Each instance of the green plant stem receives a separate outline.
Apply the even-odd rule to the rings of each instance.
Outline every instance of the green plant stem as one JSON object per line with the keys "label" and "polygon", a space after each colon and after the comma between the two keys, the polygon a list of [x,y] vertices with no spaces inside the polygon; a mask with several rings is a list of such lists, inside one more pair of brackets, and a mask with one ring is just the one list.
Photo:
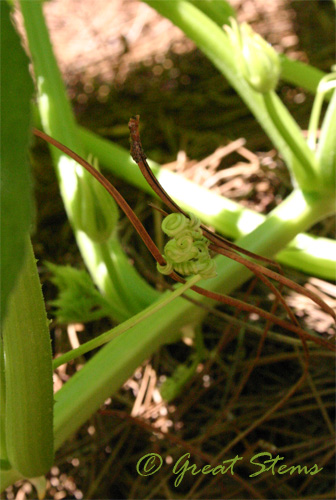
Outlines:
{"label": "green plant stem", "polygon": [[281,102],[275,92],[270,92],[262,95],[269,115],[277,129],[293,154],[293,160],[290,164],[291,166],[290,170],[295,182],[301,189],[306,190],[314,191],[317,186],[316,163],[313,152],[309,148],[301,133],[300,128],[290,120],[286,119],[286,114],[290,115],[287,110],[285,111]]}
{"label": "green plant stem", "polygon": [[217,24],[221,26],[226,23],[227,23],[230,17],[235,17],[236,13],[230,3],[224,0],[220,1],[221,2],[210,0],[211,1],[197,0],[192,0],[192,4],[195,6],[205,14]]}
{"label": "green plant stem", "polygon": [[315,151],[317,135],[317,131],[319,123],[323,101],[328,90],[333,90],[336,86],[336,73],[332,73],[327,75],[321,80],[318,88],[313,105],[309,122],[308,131],[307,143],[311,150]]}
{"label": "green plant stem", "polygon": [[[293,60],[282,54],[279,55],[281,62],[281,79],[296,86],[304,88],[312,93],[316,92],[318,85],[321,79],[325,76],[324,72],[318,69],[300,61]],[[325,99],[330,99],[329,92]]]}
{"label": "green plant stem", "polygon": [[144,284],[133,265],[131,266],[117,238],[111,238],[107,243],[102,245],[102,254],[108,270],[115,273],[114,287],[118,286],[118,291],[122,300],[123,304],[128,304],[128,311],[132,311],[132,315],[137,313],[155,301],[161,294],[150,286],[139,286]]}
{"label": "green plant stem", "polygon": [[[75,216],[78,205],[78,180],[75,169],[81,168],[74,162],[54,148],[50,148],[56,167],[63,201],[70,221],[73,227],[78,245],[86,265],[94,281],[111,305],[111,309],[115,311],[115,320],[122,321],[141,309],[144,303],[148,306],[158,295],[142,277],[137,273],[124,255],[122,261],[123,270],[125,277],[129,274],[128,281],[132,280],[142,298],[141,302],[134,304],[135,300],[131,289],[123,288],[120,295],[120,283],[114,283],[106,270],[115,267],[116,276],[119,263],[118,259],[123,253],[116,235],[111,238],[107,245],[110,252],[110,257],[106,263],[106,246],[94,242],[76,227]],[[81,144],[72,111],[66,96],[64,85],[53,53],[42,11],[42,2],[29,2],[22,0],[20,4],[22,12],[39,93],[38,98],[38,105],[44,130],[49,134],[82,156],[86,156]]]}
{"label": "green plant stem", "polygon": [[[58,448],[102,403],[105,399],[115,392],[142,362],[146,358],[156,351],[159,346],[176,338],[178,330],[187,323],[197,323],[207,313],[179,297],[161,310],[127,331],[104,347],[78,372],[70,379],[56,395],[55,416],[55,444]],[[237,242],[240,246],[271,258],[299,232],[305,230],[332,211],[330,204],[324,199],[304,196],[300,190],[296,190],[271,213],[264,223],[257,227],[254,231]],[[216,292],[229,293],[246,281],[251,273],[232,260],[219,256],[216,257],[218,276],[206,282],[206,288]],[[190,296],[209,305],[210,300],[189,291]]]}
{"label": "green plant stem", "polygon": [[319,174],[321,177],[324,188],[331,194],[328,195],[335,199],[336,187],[336,90],[334,90],[332,98],[328,106],[328,108],[322,124],[317,153]]}
{"label": "green plant stem", "polygon": [[10,464],[9,466],[6,444],[5,417],[6,419],[6,400],[5,377],[5,365],[3,345],[3,339],[1,334],[0,337],[0,464],[1,462],[0,469],[6,468],[4,466],[8,467],[10,470]]}
{"label": "green plant stem", "polygon": [[[98,409],[101,404],[117,390],[139,365],[163,344],[175,340],[181,327],[188,323],[197,324],[207,312],[178,297],[162,309],[133,327],[105,346],[78,372],[71,378],[55,396],[56,401],[54,414],[55,448],[57,449]],[[301,231],[305,230],[331,212],[333,208],[326,199],[306,197],[300,190],[296,190],[273,211],[261,225],[248,235],[240,239],[237,243],[251,251],[272,257]],[[232,260],[219,256],[216,259],[219,276],[207,282],[207,289],[223,293],[229,293],[249,278],[250,272]],[[1,476],[4,488],[21,476],[3,472]],[[210,300],[189,291],[190,296],[208,305]]]}
{"label": "green plant stem", "polygon": [[[178,0],[167,2],[163,2],[152,0],[143,0],[150,6],[169,19],[185,33],[204,53],[227,79],[249,108],[283,157],[289,169],[297,171],[300,160],[286,142],[269,114],[261,94],[252,90],[246,81],[238,72],[234,52],[227,36],[222,29],[192,4],[184,0]],[[280,100],[277,103],[277,113],[281,121],[295,137],[295,141],[303,149],[301,132],[296,123]],[[299,179],[301,189],[307,189],[310,178],[307,171],[307,186],[303,182],[303,176]],[[313,155],[308,147],[305,155]]]}
{"label": "green plant stem", "polygon": [[[325,76],[324,72],[305,63],[288,58],[285,54],[279,54],[281,61],[281,79],[287,82],[303,88],[313,93],[315,93],[320,80]],[[191,3],[198,8],[220,27],[229,23],[229,16],[235,17],[235,13],[229,3],[224,0],[218,1],[220,0],[191,0]],[[329,95],[325,97],[329,99]]]}
{"label": "green plant stem", "polygon": [[118,251],[120,246],[119,241],[114,237],[111,242],[103,243],[101,245],[101,255],[107,270],[107,275],[113,284],[114,290],[117,294],[120,303],[118,307],[121,307],[120,312],[122,311],[126,318],[138,312],[142,309],[136,297],[130,294],[122,275],[121,268],[118,264],[118,260],[116,257],[116,251]]}
{"label": "green plant stem", "polygon": [[115,339],[128,330],[153,315],[182,294],[202,279],[199,275],[195,275],[187,280],[185,284],[179,286],[172,292],[167,293],[146,309],[109,331],[92,340],[87,342],[63,355],[55,359],[53,363],[53,367],[54,369],[69,361],[74,359],[102,345]]}
{"label": "green plant stem", "polygon": [[[172,196],[182,209],[195,213],[204,223],[214,227],[218,232],[228,237],[236,239],[248,234],[265,220],[265,216],[244,207],[224,197],[203,188],[179,175],[160,167],[154,162],[149,161],[150,166],[161,184]],[[288,245],[286,249],[282,250],[276,255],[276,259],[281,263],[322,278],[334,280],[336,276],[336,243],[329,239],[312,236],[305,234],[298,234]],[[80,136],[87,151],[91,151],[98,158],[101,165],[120,178],[150,194],[156,196],[131,158],[128,151],[81,127],[79,129]]]}

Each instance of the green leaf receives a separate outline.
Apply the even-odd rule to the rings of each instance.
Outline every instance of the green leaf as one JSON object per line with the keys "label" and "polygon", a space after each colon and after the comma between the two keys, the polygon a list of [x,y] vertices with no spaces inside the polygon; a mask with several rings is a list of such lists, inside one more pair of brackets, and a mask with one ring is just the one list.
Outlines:
{"label": "green leaf", "polygon": [[10,18],[10,9],[7,2],[1,2],[1,40],[2,54],[1,77],[1,111],[3,119],[2,125],[1,152],[2,165],[1,172],[1,226],[2,230],[1,245],[1,300],[2,322],[6,312],[8,297],[14,285],[23,261],[24,251],[24,237],[29,230],[31,219],[31,184],[29,168],[27,157],[30,135],[30,102],[33,92],[33,84],[28,69],[29,61],[21,45],[19,37],[15,30]]}
{"label": "green leaf", "polygon": [[113,311],[111,311],[108,303],[96,288],[89,274],[84,270],[75,269],[69,266],[60,266],[50,263],[46,263],[47,267],[53,274],[51,280],[59,289],[59,295],[57,299],[51,302],[51,305],[55,307],[55,314],[59,323],[86,322],[96,320],[106,316],[111,316]]}
{"label": "green leaf", "polygon": [[47,473],[52,465],[54,456],[53,421],[53,388],[52,355],[48,322],[40,283],[35,258],[29,238],[26,233],[25,244],[25,257],[17,280],[8,301],[8,312],[4,321],[3,334],[6,385],[5,389],[6,399],[6,414],[5,418],[6,442],[8,458],[12,468],[24,476],[30,478],[35,478]]}

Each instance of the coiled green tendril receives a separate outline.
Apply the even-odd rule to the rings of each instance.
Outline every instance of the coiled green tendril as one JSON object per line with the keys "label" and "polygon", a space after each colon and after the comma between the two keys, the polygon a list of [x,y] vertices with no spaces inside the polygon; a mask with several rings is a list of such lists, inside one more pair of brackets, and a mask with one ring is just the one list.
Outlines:
{"label": "coiled green tendril", "polygon": [[163,274],[168,275],[174,271],[184,276],[188,276],[198,274],[204,279],[216,277],[215,264],[210,255],[208,247],[209,242],[203,235],[200,226],[200,220],[193,214],[189,214],[189,218],[180,213],[174,213],[165,217],[162,223],[162,229],[165,234],[172,238],[165,246],[163,256],[166,261],[166,265],[157,264],[157,269]]}

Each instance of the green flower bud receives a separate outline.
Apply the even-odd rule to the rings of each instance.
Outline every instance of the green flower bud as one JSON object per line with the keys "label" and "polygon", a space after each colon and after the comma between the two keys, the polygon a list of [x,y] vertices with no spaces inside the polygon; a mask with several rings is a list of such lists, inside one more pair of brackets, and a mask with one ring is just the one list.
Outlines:
{"label": "green flower bud", "polygon": [[263,93],[267,93],[275,89],[279,80],[280,72],[281,68],[278,54],[268,42],[267,42],[246,23],[238,25],[236,21],[231,18],[231,27],[226,26],[225,29],[230,39],[232,46],[236,52],[238,69],[241,74],[255,91]]}
{"label": "green flower bud", "polygon": [[[76,218],[77,228],[85,232],[95,243],[104,243],[110,238],[116,226],[118,219],[118,209],[114,200],[101,184],[87,172],[83,170],[83,175],[78,175],[79,205],[78,203]],[[98,171],[98,166],[96,161],[94,161],[94,166]]]}

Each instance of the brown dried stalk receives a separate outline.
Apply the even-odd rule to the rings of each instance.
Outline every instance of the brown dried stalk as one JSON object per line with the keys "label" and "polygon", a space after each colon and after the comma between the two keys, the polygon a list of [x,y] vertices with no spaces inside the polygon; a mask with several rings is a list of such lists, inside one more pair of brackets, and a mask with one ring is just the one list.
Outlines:
{"label": "brown dried stalk", "polygon": [[[69,156],[94,176],[96,180],[102,184],[111,195],[130,221],[157,262],[161,265],[165,265],[166,263],[159,250],[134,212],[115,187],[98,171],[85,160],[68,148],[43,132],[33,129],[34,134],[57,148]],[[193,285],[192,290],[206,297],[250,313],[255,313],[267,320],[297,334],[302,339],[310,340],[331,350],[336,350],[329,342],[318,338],[304,331],[298,324],[292,313],[288,313],[295,325],[279,318],[273,314],[234,298],[207,290]],[[141,145],[138,128],[138,117],[131,118],[129,126],[131,131],[131,153],[133,158],[138,164],[144,176],[154,190],[158,193],[161,198],[173,211],[185,214],[163,189],[153,175],[148,165]],[[224,249],[227,257],[237,259],[236,250],[255,259],[263,260],[274,265],[273,261],[256,255],[233,244],[216,235],[202,225],[205,236],[215,243],[214,248],[220,247],[220,254]],[[335,318],[334,312],[318,297],[314,293],[294,284],[293,288],[312,298]],[[269,273],[273,272],[261,266],[257,267],[254,263],[240,257],[244,262],[259,278],[261,274],[268,275],[264,270]],[[169,276],[180,283],[185,283],[184,279],[174,272]],[[271,288],[279,301],[279,293],[272,284]],[[286,278],[284,284],[293,283]],[[281,302],[284,303],[284,299],[280,298]],[[277,277],[281,276],[274,272]],[[263,277],[264,283],[267,278]],[[282,282],[278,277],[277,281]]]}
{"label": "brown dried stalk", "polygon": [[[269,287],[283,305],[292,321],[298,326],[298,323],[292,312],[279,292],[266,277],[267,276],[288,287],[308,297],[316,303],[336,320],[336,314],[319,296],[280,274],[270,270],[263,266],[246,259],[239,255],[241,253],[250,257],[256,260],[263,261],[278,267],[282,273],[282,271],[279,265],[274,261],[255,254],[244,249],[215,234],[202,224],[203,235],[213,243],[209,245],[210,249],[240,263],[249,269],[263,282]],[[132,157],[139,167],[143,175],[154,191],[169,208],[174,212],[178,212],[188,217],[188,214],[183,211],[171,198],[161,185],[152,172],[147,162],[146,157],[141,144],[139,129],[139,115],[131,118],[129,122],[129,126],[131,138],[131,153]],[[165,212],[159,209],[161,212]]]}
{"label": "brown dried stalk", "polygon": [[[188,217],[188,214],[181,209],[168,194],[160,184],[152,172],[147,162],[145,154],[142,147],[139,130],[139,114],[134,117],[131,117],[128,124],[131,138],[131,155],[133,159],[138,165],[144,177],[153,190],[161,199],[172,212],[178,212]],[[280,269],[279,264],[272,260],[255,254],[237,246],[231,242],[209,230],[207,227],[201,224],[204,236],[214,243],[225,248],[231,248],[254,259],[266,262]]]}
{"label": "brown dried stalk", "polygon": [[[263,266],[259,265],[241,257],[238,253],[244,254],[256,260],[263,261],[276,266],[280,267],[276,262],[248,251],[234,244],[214,233],[203,225],[200,225],[203,231],[203,235],[209,239],[212,243],[209,248],[216,252],[239,262],[247,267],[255,273],[259,272],[298,292],[307,296],[317,303],[321,308],[331,315],[336,321],[336,314],[329,306],[314,293],[305,289],[291,280],[269,270]],[[143,175],[154,191],[169,208],[174,212],[178,212],[188,217],[188,214],[183,211],[171,198],[163,188],[152,172],[147,162],[141,143],[139,131],[139,114],[135,117],[132,117],[129,122],[129,126],[131,137],[131,154],[133,159],[138,165]]]}

